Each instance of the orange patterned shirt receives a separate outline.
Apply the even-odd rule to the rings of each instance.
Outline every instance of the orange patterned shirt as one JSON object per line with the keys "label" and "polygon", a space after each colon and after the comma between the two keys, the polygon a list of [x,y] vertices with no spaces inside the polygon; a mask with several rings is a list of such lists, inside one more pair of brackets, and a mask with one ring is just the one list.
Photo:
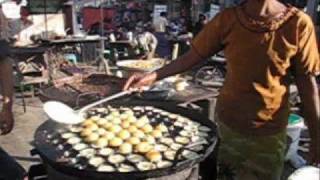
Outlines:
{"label": "orange patterned shirt", "polygon": [[289,105],[288,100],[289,92],[288,88],[291,80],[292,74],[298,76],[302,74],[316,74],[320,72],[320,63],[316,40],[316,36],[313,23],[309,16],[303,12],[293,7],[288,7],[288,10],[280,16],[268,22],[254,20],[245,13],[242,6],[238,6],[223,11],[219,14],[210,22],[206,26],[194,40],[192,44],[193,48],[201,57],[206,58],[211,56],[223,49],[227,60],[227,74],[224,86],[221,91],[217,106],[217,115],[222,122],[234,130],[244,134],[253,135],[268,135],[277,133],[285,129],[288,121],[289,111]]}

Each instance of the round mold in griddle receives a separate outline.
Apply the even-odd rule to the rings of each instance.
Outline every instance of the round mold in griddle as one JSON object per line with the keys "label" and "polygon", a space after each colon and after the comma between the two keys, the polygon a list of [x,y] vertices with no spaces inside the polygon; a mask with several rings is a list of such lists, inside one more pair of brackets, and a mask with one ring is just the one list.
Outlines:
{"label": "round mold in griddle", "polygon": [[87,116],[89,117],[96,116],[98,114],[96,110],[91,110],[87,112]]}
{"label": "round mold in griddle", "polygon": [[162,120],[163,124],[168,127],[172,126],[174,124],[170,121],[168,121]]}
{"label": "round mold in griddle", "polygon": [[78,152],[74,150],[71,149],[71,150],[64,151],[63,155],[65,156],[63,157],[71,158],[75,158],[77,156]]}
{"label": "round mold in griddle", "polygon": [[144,107],[140,106],[134,106],[133,108],[132,106],[132,110],[135,112],[144,112]]}
{"label": "round mold in griddle", "polygon": [[98,173],[99,172],[115,172],[116,170],[117,169],[112,166],[108,164],[104,164],[100,166],[97,168]]}
{"label": "round mold in griddle", "polygon": [[73,146],[73,148],[74,150],[79,151],[80,151],[89,147],[87,144],[83,143],[80,143]]}
{"label": "round mold in griddle", "polygon": [[132,154],[127,156],[126,157],[127,161],[131,162],[132,163],[137,163],[143,161],[145,161],[145,157],[141,155],[137,154]]}
{"label": "round mold in griddle", "polygon": [[61,150],[65,151],[69,150],[73,150],[73,146],[69,144],[65,143],[66,144],[61,144],[63,145],[63,149]]}
{"label": "round mold in griddle", "polygon": [[88,159],[82,157],[78,157],[78,162],[75,164],[73,166],[78,169],[81,170],[87,169],[89,166]]}
{"label": "round mold in griddle", "polygon": [[156,113],[154,117],[155,118],[158,120],[162,119],[162,116],[160,114]]}
{"label": "round mold in griddle", "polygon": [[168,122],[172,123],[171,119],[167,116],[161,116],[162,121],[166,123],[167,122]]}
{"label": "round mold in griddle", "polygon": [[146,106],[144,107],[145,111],[153,111],[154,109],[154,107],[150,106]]}

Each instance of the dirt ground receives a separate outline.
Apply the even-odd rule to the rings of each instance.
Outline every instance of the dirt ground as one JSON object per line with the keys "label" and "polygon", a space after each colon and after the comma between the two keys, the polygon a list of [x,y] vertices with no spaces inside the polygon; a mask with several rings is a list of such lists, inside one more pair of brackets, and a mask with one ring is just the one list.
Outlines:
{"label": "dirt ground", "polygon": [[14,109],[15,123],[15,127],[12,133],[8,135],[0,137],[0,146],[7,152],[12,156],[27,170],[31,165],[40,161],[37,157],[31,157],[30,151],[33,147],[32,146],[33,135],[36,128],[43,122],[47,119],[46,116],[42,110],[42,104],[38,98],[26,98],[27,110],[24,114],[23,107],[20,98],[15,101]]}

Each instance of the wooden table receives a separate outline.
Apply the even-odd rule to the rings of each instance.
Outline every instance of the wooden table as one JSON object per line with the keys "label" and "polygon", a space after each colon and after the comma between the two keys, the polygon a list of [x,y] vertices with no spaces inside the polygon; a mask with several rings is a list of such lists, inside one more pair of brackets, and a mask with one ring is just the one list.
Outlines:
{"label": "wooden table", "polygon": [[[110,74],[109,66],[108,62],[104,57],[105,46],[105,42],[109,39],[105,37],[95,36],[87,36],[82,38],[76,37],[68,38],[48,41],[48,43],[51,47],[55,47],[59,51],[63,47],[68,45],[71,46],[77,44],[79,44],[82,51],[81,52],[81,56],[83,61],[88,62],[94,60],[100,61],[99,62],[99,66],[102,65],[104,69],[107,74]],[[96,51],[98,46],[97,43],[101,43],[99,45],[99,50],[98,52]],[[91,49],[90,53],[89,51],[85,51],[84,49],[88,49],[89,48]],[[98,53],[98,56],[95,54]]]}
{"label": "wooden table", "polygon": [[104,37],[93,37],[87,36],[89,37],[80,38],[76,37],[78,38],[72,37],[74,38],[67,38],[63,39],[51,40],[48,41],[50,45],[62,45],[69,44],[86,43],[95,43],[108,40],[108,38]]}
{"label": "wooden table", "polygon": [[[11,55],[13,59],[15,68],[16,76],[15,87],[19,88],[21,94],[24,112],[26,112],[26,103],[24,98],[25,94],[24,89],[26,85],[30,85],[31,89],[31,96],[35,96],[35,86],[38,85],[40,86],[48,83],[49,79],[49,70],[48,66],[49,62],[48,56],[45,55],[49,47],[45,46],[28,46],[26,47],[11,47]],[[36,71],[28,72],[21,68],[21,61],[25,67],[38,67],[36,68],[31,68]]]}

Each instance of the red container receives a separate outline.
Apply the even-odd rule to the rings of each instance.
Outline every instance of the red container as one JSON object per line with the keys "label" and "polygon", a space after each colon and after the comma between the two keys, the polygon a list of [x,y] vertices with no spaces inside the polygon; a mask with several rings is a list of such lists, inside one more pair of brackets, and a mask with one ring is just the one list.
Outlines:
{"label": "red container", "polygon": [[84,8],[83,9],[83,26],[85,30],[89,30],[92,25],[98,22],[101,22],[101,20],[110,20],[110,23],[105,23],[105,27],[106,29],[110,29],[113,27],[114,27],[113,21],[112,21],[116,13],[116,10],[113,8],[105,8],[104,7],[103,12],[101,15],[101,10],[100,8],[90,7],[86,7]]}

